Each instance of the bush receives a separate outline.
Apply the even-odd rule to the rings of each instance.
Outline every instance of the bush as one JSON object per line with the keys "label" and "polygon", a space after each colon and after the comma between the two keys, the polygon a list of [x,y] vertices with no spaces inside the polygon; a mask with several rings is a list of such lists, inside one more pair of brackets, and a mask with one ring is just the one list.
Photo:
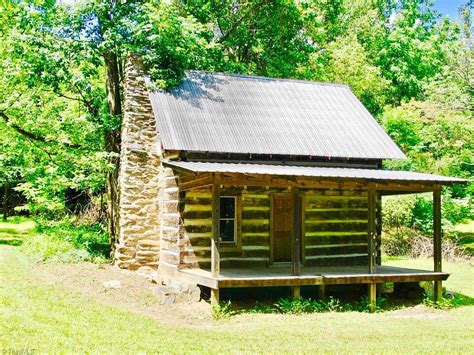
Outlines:
{"label": "bush", "polygon": [[384,198],[383,203],[382,213],[382,217],[383,227],[385,228],[398,230],[404,227],[410,227],[412,223],[413,219],[413,210],[415,205],[415,201],[414,197],[409,195],[403,196],[393,196]]}
{"label": "bush", "polygon": [[232,302],[228,301],[226,302],[222,302],[218,304],[212,306],[212,310],[211,308],[213,319],[218,320],[228,318],[235,314],[237,312],[234,312],[231,308],[231,303]]}
{"label": "bush", "polygon": [[[387,255],[392,256],[408,256],[413,258],[417,258],[421,257],[425,258],[433,256],[433,238],[424,236],[417,230],[405,227],[403,227],[393,232],[386,232],[382,238],[382,252]],[[442,256],[447,260],[468,260],[469,256],[465,253],[463,249],[457,245],[454,241],[448,239],[444,239],[442,245]]]}
{"label": "bush", "polygon": [[[394,229],[398,231],[404,227],[414,228],[426,235],[431,235],[433,228],[433,202],[430,194],[420,194],[418,195],[395,196],[384,198],[382,212],[383,226],[388,229]],[[452,199],[449,195],[443,195],[442,206],[442,223],[445,236],[452,236],[455,234],[454,225],[474,218],[470,203],[461,203]]]}
{"label": "bush", "polygon": [[57,262],[75,262],[86,261],[101,262],[106,261],[110,254],[110,247],[107,234],[102,225],[96,225],[74,224],[75,220],[70,218],[55,222],[43,220],[37,220],[36,234],[30,238],[26,239],[22,247],[27,254],[39,261],[44,261],[49,260]]}
{"label": "bush", "polygon": [[413,229],[404,226],[396,229],[385,232],[382,237],[382,253],[391,256],[406,256],[411,255],[412,247],[413,240],[418,236],[419,236],[419,232]]}
{"label": "bush", "polygon": [[[338,298],[330,297],[326,300],[315,300],[302,298],[294,299],[283,298],[271,306],[265,306],[259,305],[250,310],[257,313],[270,313],[293,314],[321,313],[328,312],[349,312],[353,311],[362,312],[370,312],[370,303],[367,297],[364,296],[358,301],[350,303],[343,303]],[[379,296],[376,303],[376,311],[381,311],[383,306],[387,303],[385,297]]]}

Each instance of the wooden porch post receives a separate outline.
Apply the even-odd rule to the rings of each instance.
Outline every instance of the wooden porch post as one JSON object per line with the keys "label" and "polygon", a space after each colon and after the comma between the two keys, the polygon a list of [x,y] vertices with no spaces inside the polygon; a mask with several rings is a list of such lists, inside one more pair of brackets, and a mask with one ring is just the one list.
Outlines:
{"label": "wooden porch post", "polygon": [[[441,188],[438,184],[433,191],[433,226],[434,248],[434,272],[442,272],[442,238],[441,215]],[[435,303],[440,300],[442,296],[442,281],[434,281],[434,290],[433,295]]]}
{"label": "wooden porch post", "polygon": [[377,295],[376,294],[377,284],[375,283],[372,283],[368,284],[369,303],[369,309],[371,313],[374,313],[376,310],[376,299]]}
{"label": "wooden porch post", "polygon": [[292,217],[293,223],[292,254],[292,267],[293,275],[296,276],[300,275],[301,245],[301,206],[298,188],[292,188],[293,204],[293,215]]}
{"label": "wooden porch post", "polygon": [[297,300],[297,299],[301,298],[301,290],[299,285],[296,285],[291,287],[292,293],[292,298],[293,300]]}
{"label": "wooden porch post", "polygon": [[[211,271],[212,277],[218,277],[220,273],[220,258],[219,249],[220,227],[220,182],[219,177],[214,177],[214,183],[212,186],[212,228],[211,251]],[[211,288],[211,304],[215,305],[219,304],[219,289],[217,288],[215,289]]]}
{"label": "wooden porch post", "polygon": [[376,263],[377,251],[376,244],[377,240],[376,225],[376,192],[374,188],[369,188],[368,193],[368,270],[371,274],[376,272]]}
{"label": "wooden porch post", "polygon": [[216,289],[211,288],[210,301],[212,306],[213,305],[218,305],[220,301],[219,297],[220,297],[219,289],[218,288]]}
{"label": "wooden porch post", "polygon": [[[376,266],[377,250],[376,246],[377,242],[376,219],[376,211],[377,195],[375,190],[371,186],[368,191],[368,271],[371,275],[376,272]],[[375,312],[376,308],[376,283],[369,283],[368,286],[368,293],[369,303],[370,312]]]}
{"label": "wooden porch post", "polygon": [[220,182],[218,178],[214,180],[212,188],[212,228],[211,251],[211,272],[213,277],[219,276],[220,272],[220,260],[219,249],[220,227]]}

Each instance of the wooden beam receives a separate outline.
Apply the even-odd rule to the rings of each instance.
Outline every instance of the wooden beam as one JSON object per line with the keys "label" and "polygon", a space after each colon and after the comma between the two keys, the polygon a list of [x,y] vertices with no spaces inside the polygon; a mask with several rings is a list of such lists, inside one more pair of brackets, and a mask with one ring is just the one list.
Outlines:
{"label": "wooden beam", "polygon": [[228,277],[230,278],[223,277],[218,280],[218,288],[233,288],[256,287],[269,287],[292,286],[312,286],[319,285],[323,284],[324,280],[322,276],[314,275],[316,276],[297,276],[273,277],[271,276],[263,278],[261,277],[257,278],[251,277],[234,278]]}
{"label": "wooden beam", "polygon": [[[438,273],[428,272],[422,274],[418,273],[410,274],[384,274],[344,276],[345,275],[327,275],[321,276],[317,275],[311,276],[279,276],[277,277],[269,275],[268,277],[238,277],[238,278],[222,276],[216,280],[217,282],[216,288],[234,288],[257,287],[298,286],[336,285],[353,284],[362,284],[392,282],[412,282],[427,281],[446,280],[450,275],[446,273]],[[205,285],[196,278],[195,278],[196,283]]]}
{"label": "wooden beam", "polygon": [[376,225],[376,191],[373,189],[369,189],[368,192],[368,246],[368,270],[370,274],[376,273],[376,265],[377,249],[376,245],[377,240]]}
{"label": "wooden beam", "polygon": [[214,278],[209,271],[198,269],[181,269],[179,272],[180,276],[192,282],[215,289],[221,288],[262,287],[291,286],[312,286],[323,285],[320,289],[320,296],[324,296],[324,285],[359,284],[375,284],[389,282],[404,282],[437,281],[446,280],[450,274],[422,270],[418,271],[406,269],[406,271],[394,272],[387,272],[382,266],[377,274],[355,274],[351,275],[344,272],[340,274],[328,273],[324,272],[324,269],[313,269],[316,271],[321,270],[321,274],[298,276],[271,274],[272,268],[268,269],[269,274],[263,277],[262,274],[252,275],[254,269],[238,269],[241,275],[236,275],[228,276],[224,274]]}
{"label": "wooden beam", "polygon": [[[441,187],[437,186],[433,193],[433,220],[434,254],[434,272],[442,272],[442,237],[441,214]],[[434,281],[434,291],[433,293],[434,301],[437,302],[441,299],[442,295],[442,281]]]}
{"label": "wooden beam", "polygon": [[185,191],[197,188],[200,188],[212,185],[214,180],[212,176],[206,176],[208,177],[196,178],[195,179],[185,182],[181,182],[181,179],[180,181],[178,186],[179,186],[180,191]]}
{"label": "wooden beam", "polygon": [[219,250],[220,228],[220,184],[219,179],[220,178],[216,177],[212,186],[212,229],[211,252],[211,273],[213,277],[219,276],[220,272],[220,257]]}
{"label": "wooden beam", "polygon": [[376,292],[376,288],[377,284],[375,283],[372,283],[368,284],[368,291],[369,305],[369,309],[371,313],[374,313],[376,310],[376,296],[377,296]]}
{"label": "wooden beam", "polygon": [[292,201],[293,205],[292,212],[292,230],[293,234],[292,243],[292,267],[293,275],[296,276],[300,275],[301,271],[301,229],[301,206],[299,192],[299,188],[292,188]]}
{"label": "wooden beam", "polygon": [[429,272],[425,273],[417,273],[395,274],[372,274],[348,276],[340,275],[324,275],[324,284],[328,285],[351,284],[376,283],[393,282],[417,282],[422,281],[445,280],[449,277],[449,273],[440,273]]}
{"label": "wooden beam", "polygon": [[345,189],[366,190],[369,188],[382,191],[386,194],[393,192],[411,192],[415,193],[420,192],[428,192],[433,191],[435,184],[428,182],[423,182],[403,181],[383,183],[384,182],[377,182],[367,179],[333,178],[328,179],[305,177],[287,177],[275,175],[267,175],[231,173],[226,173],[222,176],[221,185],[228,185],[266,186],[289,187],[311,188],[324,189]]}

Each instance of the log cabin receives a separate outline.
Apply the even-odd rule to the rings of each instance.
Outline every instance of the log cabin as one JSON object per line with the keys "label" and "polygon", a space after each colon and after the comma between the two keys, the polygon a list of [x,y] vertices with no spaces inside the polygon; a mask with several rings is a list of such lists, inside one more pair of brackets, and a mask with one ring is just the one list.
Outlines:
{"label": "log cabin", "polygon": [[[441,271],[441,186],[466,182],[459,178],[406,171],[391,171],[382,169],[383,160],[406,159],[404,154],[346,85],[194,71],[189,71],[180,85],[169,91],[154,89],[138,57],[131,57],[126,66],[125,100],[120,173],[120,233],[115,248],[116,263],[121,268],[136,270],[158,270],[165,279],[180,278],[211,289],[211,302],[219,302],[219,288],[288,286],[298,298],[301,286],[316,285],[322,297],[326,285],[367,284],[370,301],[375,305],[376,285],[380,283],[430,281],[435,283],[435,298],[441,297],[442,283],[450,275]],[[432,192],[434,205],[434,270],[416,270],[384,266],[381,262],[381,221],[382,195]]]}

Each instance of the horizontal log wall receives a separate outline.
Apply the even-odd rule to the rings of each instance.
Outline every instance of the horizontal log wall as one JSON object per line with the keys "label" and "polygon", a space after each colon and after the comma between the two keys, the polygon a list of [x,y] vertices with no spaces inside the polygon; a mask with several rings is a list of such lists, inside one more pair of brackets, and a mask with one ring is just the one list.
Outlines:
{"label": "horizontal log wall", "polygon": [[[312,266],[345,265],[365,265],[367,261],[367,191],[339,190],[308,190],[301,190],[303,197],[303,261],[305,265]],[[289,192],[289,189],[282,188],[248,187],[222,188],[221,196],[237,194],[241,196],[241,244],[237,247],[220,246],[220,259],[222,268],[239,267],[262,267],[270,264],[270,206],[271,194],[281,192]],[[209,270],[211,259],[212,216],[211,207],[211,188],[205,188],[182,192],[180,198],[180,213],[184,231],[181,235],[181,267],[197,267]]]}
{"label": "horizontal log wall", "polygon": [[340,190],[305,190],[303,201],[304,206],[303,259],[305,265],[312,266],[362,265],[367,264],[367,222],[368,216],[366,191]]}
{"label": "horizontal log wall", "polygon": [[[290,190],[279,188],[251,187],[223,187],[220,195],[239,195],[241,199],[241,244],[236,247],[230,247],[223,244],[220,245],[220,260],[222,268],[239,267],[261,267],[269,265],[270,257],[270,197],[272,193]],[[187,243],[182,262],[182,267],[197,267],[209,269],[211,260],[211,227],[212,223],[211,200],[211,191],[209,187],[204,189],[187,191],[180,201],[181,214],[186,232]]]}

